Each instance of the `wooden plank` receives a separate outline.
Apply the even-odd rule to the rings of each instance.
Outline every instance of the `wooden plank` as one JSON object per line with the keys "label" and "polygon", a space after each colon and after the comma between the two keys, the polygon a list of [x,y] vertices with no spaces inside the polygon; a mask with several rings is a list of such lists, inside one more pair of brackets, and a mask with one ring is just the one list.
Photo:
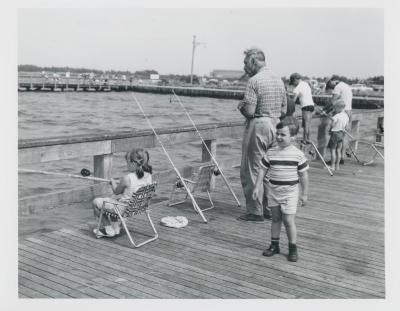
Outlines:
{"label": "wooden plank", "polygon": [[38,163],[83,157],[96,155],[107,154],[111,154],[111,141],[105,140],[107,141],[90,142],[69,144],[38,147],[27,148],[23,148],[18,150],[18,164],[21,165],[32,163]]}
{"label": "wooden plank", "polygon": [[[188,237],[189,239],[190,240],[191,240],[194,245],[201,244],[201,242],[196,240],[193,240]],[[205,245],[205,246],[209,247],[210,245],[211,244],[207,241]],[[324,282],[323,284],[322,281],[320,285],[319,283],[319,287],[323,286]],[[349,290],[346,289],[346,293],[350,292],[349,291]],[[186,231],[185,235],[186,237],[188,233]],[[225,253],[224,250],[221,250],[222,253]],[[175,256],[176,256],[176,252],[175,255],[174,255],[174,253],[173,252],[172,256]],[[238,256],[243,256],[242,252],[241,251],[241,255]],[[157,249],[158,250],[159,250],[158,246]],[[201,240],[203,238],[202,236]],[[243,251],[243,249],[240,250]],[[254,260],[254,258],[251,259]],[[206,259],[205,262],[207,261]],[[259,270],[258,268],[257,271]],[[259,255],[258,257],[260,257]],[[351,292],[351,289],[350,291]]]}
{"label": "wooden plank", "polygon": [[35,274],[35,270],[32,266],[27,266],[24,264],[19,264],[19,283],[36,291],[43,294],[44,297],[49,298],[70,298],[72,296],[66,295],[58,290],[57,286],[58,284]]}
{"label": "wooden plank", "polygon": [[[85,260],[87,260],[97,264],[104,265],[106,270],[110,270],[117,271],[124,274],[126,278],[132,279],[140,283],[141,285],[146,286],[143,290],[147,290],[149,287],[161,291],[156,297],[167,298],[162,294],[166,288],[167,290],[174,295],[178,294],[180,298],[204,298],[202,293],[193,289],[189,289],[171,280],[163,278],[163,276],[154,276],[150,273],[143,273],[147,270],[138,269],[135,262],[129,263],[129,258],[123,258],[120,260],[116,260],[121,257],[117,254],[122,250],[117,251],[113,256],[111,261],[104,261],[103,258],[110,258],[110,253],[108,248],[103,244],[104,251],[100,248],[93,250],[90,254],[86,254],[87,246],[82,247],[76,243],[68,245],[70,249],[73,249],[77,256]],[[45,239],[41,240],[35,239],[28,239],[33,242],[42,244],[52,248],[56,245],[59,252],[63,252],[63,244],[68,243],[68,238],[58,241],[47,235]],[[95,245],[99,243],[95,239],[92,244],[90,245]],[[47,242],[47,238],[51,239],[51,242]]]}
{"label": "wooden plank", "polygon": [[36,279],[40,278],[42,279],[41,284],[45,285],[47,284],[51,284],[51,288],[55,288],[63,294],[67,295],[71,297],[78,298],[90,297],[95,298],[105,297],[112,298],[117,298],[117,297],[109,293],[107,288],[102,291],[95,285],[86,284],[85,280],[81,278],[71,274],[65,271],[53,269],[51,267],[47,267],[47,268],[42,265],[35,264],[34,267],[28,259],[22,256],[19,258],[23,259],[23,263],[19,264],[20,268],[31,274],[36,276]]}
{"label": "wooden plank", "polygon": [[[207,277],[207,280],[212,283],[224,281],[224,288],[231,288],[231,290],[235,288],[245,293],[253,295],[257,293],[260,295],[260,291],[265,293],[265,289],[246,282],[225,276],[217,274],[212,274],[208,271],[191,266],[187,264],[181,263],[176,262],[176,260],[166,260],[165,258],[156,256],[152,256],[146,252],[146,253],[140,249],[132,249],[122,246],[122,248],[126,250],[126,252],[134,251],[135,254],[140,254],[144,255],[148,257],[155,262],[162,262],[175,269],[179,268],[185,270],[189,273],[194,273],[199,278],[203,277]],[[103,243],[105,242],[97,241],[93,242],[93,241],[90,237],[75,230],[62,229],[62,230],[55,232],[55,234],[60,235],[74,235],[81,239],[87,240],[88,245],[93,245],[93,243]],[[109,242],[109,247],[121,249],[121,246]],[[273,295],[267,293],[263,296],[268,295],[269,297],[273,296]],[[151,243],[155,246],[156,242]],[[231,286],[235,283],[234,287]]]}
{"label": "wooden plank", "polygon": [[[132,282],[124,278],[126,276],[119,274],[114,274],[108,271],[108,273],[104,273],[104,266],[95,264],[91,263],[93,262],[83,260],[75,256],[71,255],[71,253],[62,253],[63,257],[60,257],[53,255],[52,250],[58,253],[58,249],[47,248],[42,245],[26,241],[24,245],[20,245],[20,249],[23,249],[26,253],[34,253],[42,262],[53,266],[66,269],[84,269],[96,276],[91,279],[92,282],[99,282],[104,286],[106,285],[118,290],[127,295],[126,297],[135,298],[155,298],[156,296],[143,292],[143,287],[134,282]],[[168,296],[162,298],[170,298],[175,296]],[[31,251],[33,247],[34,252]]]}
{"label": "wooden plank", "polygon": [[[208,294],[211,293],[215,295],[221,290],[221,286],[222,282],[218,282],[213,278],[206,277],[202,275],[196,274],[191,278],[191,274],[187,275],[188,272],[184,269],[180,268],[179,266],[165,267],[165,265],[156,263],[142,255],[136,252],[135,255],[138,256],[138,261],[144,264],[144,269],[150,265],[151,265],[153,269],[157,271],[159,267],[161,272],[166,273],[169,271],[173,271],[178,274],[187,281],[196,282],[196,288],[200,289],[203,291],[207,291]],[[229,298],[236,298],[240,297],[245,298],[249,295],[245,295],[241,292],[236,290],[236,286],[232,287],[228,286],[227,284],[223,283],[224,284],[222,293],[219,293],[220,297]],[[272,295],[276,289],[272,289],[270,291]],[[286,296],[286,298],[292,298],[295,296]],[[80,240],[80,238],[75,237],[74,240]],[[283,298],[282,294],[275,292]],[[87,243],[90,245],[90,238]],[[175,259],[175,261],[180,261],[180,259]],[[153,255],[157,255],[157,252]],[[181,253],[179,257],[181,257]],[[207,297],[211,298],[210,296]]]}
{"label": "wooden plank", "polygon": [[[22,298],[22,296],[25,296],[29,298],[51,298],[50,296],[46,295],[39,291],[33,289],[29,287],[28,286],[34,287],[36,289],[39,287],[40,290],[40,285],[30,281],[31,280],[19,276],[19,282],[18,286],[19,294],[19,298]],[[26,287],[24,284],[28,285]]]}

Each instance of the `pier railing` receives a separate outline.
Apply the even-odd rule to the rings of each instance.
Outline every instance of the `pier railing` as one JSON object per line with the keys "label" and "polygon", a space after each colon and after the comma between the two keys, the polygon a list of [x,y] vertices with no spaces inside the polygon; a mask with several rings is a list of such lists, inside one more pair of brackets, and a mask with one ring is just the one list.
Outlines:
{"label": "pier railing", "polygon": [[[113,175],[113,154],[128,151],[134,147],[140,147],[148,149],[158,146],[158,142],[151,130],[140,130],[97,135],[84,135],[39,139],[19,140],[18,149],[19,168],[29,164],[39,163],[92,156],[94,176],[106,179],[110,179]],[[94,181],[92,185],[71,190],[26,197],[19,199],[19,212],[23,214],[35,213],[41,210],[54,206],[93,199],[110,191],[107,183]],[[241,139],[244,128],[243,122],[224,122],[215,124],[202,124],[197,127],[211,152],[216,156],[217,142],[226,138]],[[377,130],[383,118],[383,108],[374,110],[354,110],[351,134],[355,137],[375,141]],[[191,125],[186,127],[156,129],[159,136],[165,146],[177,146],[191,142],[200,142],[197,132]],[[158,180],[164,182],[172,182],[176,176],[173,170],[156,173],[154,177]],[[318,132],[319,118],[315,117],[312,121],[311,137],[317,140],[320,146],[327,142],[318,138]],[[188,177],[199,164],[190,163],[185,166],[178,167],[183,177]],[[199,154],[201,162],[210,162],[211,158],[206,148],[203,145]],[[222,167],[240,163],[240,159],[229,159],[219,163]]]}

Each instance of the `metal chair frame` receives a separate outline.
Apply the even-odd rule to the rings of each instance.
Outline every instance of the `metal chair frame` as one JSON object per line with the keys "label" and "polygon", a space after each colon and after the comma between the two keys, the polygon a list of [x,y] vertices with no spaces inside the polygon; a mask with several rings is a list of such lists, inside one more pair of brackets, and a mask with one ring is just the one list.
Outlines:
{"label": "metal chair frame", "polygon": [[[101,208],[101,212],[98,224],[97,231],[100,229],[103,213],[104,208],[106,203],[113,204],[114,212],[112,213],[108,211],[104,213],[109,219],[112,218],[120,219],[125,230],[132,245],[137,248],[150,242],[158,239],[158,234],[150,216],[149,209],[149,203],[153,195],[154,195],[157,183],[156,182],[142,187],[134,193],[132,195],[131,199],[127,203],[121,202],[104,202]],[[131,233],[128,228],[125,219],[143,213],[145,213],[150,224],[154,234],[151,238],[144,241],[140,243],[135,243],[133,236],[133,232]],[[122,208],[125,210],[122,213]]]}
{"label": "metal chair frame", "polygon": [[[197,173],[193,174],[190,179],[182,178],[187,185],[193,197],[200,198],[204,198],[204,196],[195,195],[195,191],[207,192],[207,198],[211,205],[203,209],[199,208],[201,212],[209,210],[214,208],[214,204],[212,200],[211,195],[209,191],[211,178],[214,172],[215,164],[211,164],[209,165],[205,165],[200,167]],[[184,203],[188,198],[189,194],[184,187],[181,187],[179,177],[178,181],[173,185],[172,190],[168,204],[169,207]],[[187,194],[183,200],[176,201],[176,196],[184,191]],[[194,208],[197,213],[197,211],[193,201],[192,203]],[[196,201],[197,206],[199,206],[197,203]]]}

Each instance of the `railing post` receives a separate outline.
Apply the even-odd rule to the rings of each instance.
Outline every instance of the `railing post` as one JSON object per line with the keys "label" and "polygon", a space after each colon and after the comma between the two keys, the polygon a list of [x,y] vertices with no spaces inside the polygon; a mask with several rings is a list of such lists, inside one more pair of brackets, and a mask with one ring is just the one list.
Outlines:
{"label": "railing post", "polygon": [[[216,152],[217,146],[216,139],[211,139],[213,140],[206,140],[204,141],[207,146],[207,148],[202,143],[202,162],[207,162],[212,161],[212,158],[207,149],[210,151],[214,158],[216,157]],[[214,190],[215,186],[215,175],[213,174],[211,178],[210,185],[210,191]]]}
{"label": "railing post", "polygon": [[107,179],[111,179],[112,175],[112,170],[113,154],[106,154],[102,155],[98,155],[94,156],[94,176],[97,177]]}

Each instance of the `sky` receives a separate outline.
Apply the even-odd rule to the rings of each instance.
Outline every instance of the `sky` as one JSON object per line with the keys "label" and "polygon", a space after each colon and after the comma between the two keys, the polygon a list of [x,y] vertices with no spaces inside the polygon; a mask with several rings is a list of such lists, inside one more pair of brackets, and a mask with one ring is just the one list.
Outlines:
{"label": "sky", "polygon": [[362,78],[384,74],[384,10],[380,8],[195,8],[79,8],[75,9],[57,8],[18,9],[18,57],[18,64],[31,64],[41,66],[58,66],[81,67],[104,70],[128,70],[132,72],[138,70],[153,69],[162,74],[190,74],[191,67],[193,34],[198,42],[205,44],[196,45],[194,61],[194,75],[208,75],[214,69],[243,70],[243,50],[253,46],[263,49],[267,58],[267,66],[280,76],[289,76],[293,71],[312,77],[324,77],[333,74]]}

